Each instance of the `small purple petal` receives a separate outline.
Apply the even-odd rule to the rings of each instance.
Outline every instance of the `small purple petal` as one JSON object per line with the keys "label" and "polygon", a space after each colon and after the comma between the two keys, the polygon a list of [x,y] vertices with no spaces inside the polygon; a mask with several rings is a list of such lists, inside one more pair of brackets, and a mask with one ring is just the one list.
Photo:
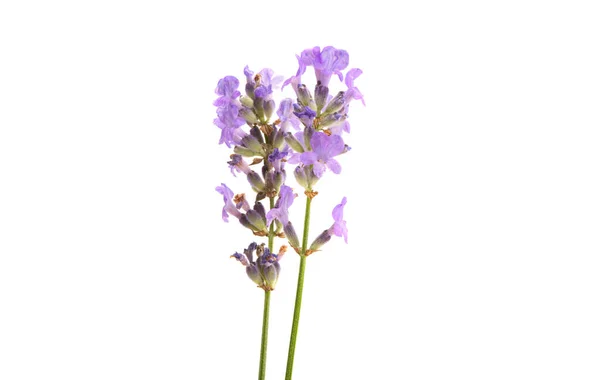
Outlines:
{"label": "small purple petal", "polygon": [[335,206],[332,212],[332,215],[334,219],[334,223],[332,229],[333,234],[339,237],[344,237],[345,242],[347,243],[348,232],[345,219],[343,221],[343,209],[347,200],[345,196],[341,203]]}
{"label": "small purple petal", "polygon": [[250,264],[247,257],[244,255],[236,252],[236,253],[230,256],[231,257],[235,258],[238,261],[243,265],[247,267],[247,266],[251,265]]}
{"label": "small purple petal", "polygon": [[332,172],[336,174],[340,174],[341,172],[341,165],[334,159],[329,159],[327,162],[327,166]]}
{"label": "small purple petal", "polygon": [[347,202],[347,198],[343,196],[341,203],[335,206],[332,212],[332,216],[335,222],[336,221],[337,222],[342,220],[343,218],[343,210]]}
{"label": "small purple petal", "polygon": [[308,151],[310,152],[305,152],[300,154],[300,160],[303,164],[308,165],[315,164],[313,163],[317,162],[318,158],[317,154],[313,151]]}
{"label": "small purple petal", "polygon": [[324,173],[326,169],[326,165],[318,161],[313,164],[313,171],[317,178],[321,178]]}

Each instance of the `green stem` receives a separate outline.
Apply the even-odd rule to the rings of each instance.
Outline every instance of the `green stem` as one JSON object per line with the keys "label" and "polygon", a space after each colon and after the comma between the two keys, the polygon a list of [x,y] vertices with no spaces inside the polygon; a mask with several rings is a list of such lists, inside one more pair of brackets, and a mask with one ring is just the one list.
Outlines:
{"label": "green stem", "polygon": [[293,366],[300,314],[301,308],[306,260],[306,254],[308,239],[308,235],[310,215],[311,197],[307,196],[304,223],[304,228],[300,258],[300,264],[297,287],[293,319],[288,355],[285,380],[291,380],[292,376]]}
{"label": "green stem", "polygon": [[[271,291],[265,290],[263,317],[262,327],[261,344],[260,360],[259,365],[259,371],[258,380],[265,380],[266,364],[267,356],[268,334],[269,317],[270,301],[270,297]],[[272,253],[274,240],[275,232],[274,227],[275,223],[271,223],[271,224],[268,236],[268,248]],[[270,197],[270,210],[274,207],[275,202],[274,197]]]}
{"label": "green stem", "polygon": [[266,363],[267,355],[268,331],[269,319],[270,297],[271,291],[265,290],[263,317],[262,331],[261,344],[261,348],[258,380],[265,380]]}

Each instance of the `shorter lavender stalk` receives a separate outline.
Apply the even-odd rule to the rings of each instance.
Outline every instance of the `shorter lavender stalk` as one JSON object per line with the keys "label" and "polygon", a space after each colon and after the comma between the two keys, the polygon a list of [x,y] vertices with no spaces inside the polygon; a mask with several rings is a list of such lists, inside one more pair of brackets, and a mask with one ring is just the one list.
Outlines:
{"label": "shorter lavender stalk", "polygon": [[293,318],[286,370],[285,380],[291,380],[292,378],[293,365],[295,353],[296,342],[298,331],[302,300],[305,268],[306,266],[306,253],[308,242],[308,235],[310,220],[310,210],[312,197],[307,195],[306,204],[304,223],[304,229],[303,233],[302,246],[300,254],[300,264],[297,287]]}

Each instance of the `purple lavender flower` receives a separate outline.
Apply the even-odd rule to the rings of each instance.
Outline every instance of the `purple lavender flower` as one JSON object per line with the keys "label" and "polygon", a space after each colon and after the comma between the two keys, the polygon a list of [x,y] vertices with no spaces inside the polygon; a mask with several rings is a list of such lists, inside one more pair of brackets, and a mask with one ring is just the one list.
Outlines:
{"label": "purple lavender flower", "polygon": [[223,195],[224,206],[222,210],[222,217],[225,222],[228,222],[228,215],[231,215],[239,219],[242,215],[236,206],[233,201],[234,195],[233,191],[227,187],[223,182],[220,186],[216,187],[216,191],[222,195]]}
{"label": "purple lavender flower", "polygon": [[239,86],[239,80],[232,76],[227,76],[219,80],[216,88],[215,93],[220,96],[213,104],[217,106],[220,106],[229,102],[239,97],[240,93],[237,89]]}
{"label": "purple lavender flower", "polygon": [[281,131],[285,133],[289,131],[290,126],[296,130],[299,130],[300,121],[294,113],[293,103],[292,99],[287,98],[281,101],[277,114],[279,116],[280,124]]}
{"label": "purple lavender flower", "polygon": [[247,85],[250,85],[253,89],[251,98],[265,98],[273,93],[273,89],[277,89],[283,80],[281,76],[274,76],[274,71],[269,68],[265,68],[258,72],[255,76],[247,65],[244,69],[244,73],[246,77],[247,81]]}
{"label": "purple lavender flower", "polygon": [[274,208],[267,213],[267,225],[270,225],[274,220],[278,220],[283,226],[284,232],[291,246],[298,250],[300,245],[299,240],[292,223],[289,220],[288,211],[294,200],[295,195],[290,187],[283,185],[279,192],[279,197]]}
{"label": "purple lavender flower", "polygon": [[324,86],[328,86],[332,75],[336,74],[341,82],[343,79],[343,75],[341,71],[347,67],[349,62],[349,55],[345,50],[337,49],[331,46],[327,46],[322,50],[317,46],[313,48],[304,50],[298,58],[299,66],[298,70],[295,76],[291,77],[284,82],[284,87],[288,84],[292,84],[296,92],[301,81],[301,77],[304,73],[307,66],[313,66],[318,83]]}
{"label": "purple lavender flower", "polygon": [[345,145],[341,136],[337,135],[332,135],[330,136],[322,132],[315,132],[311,138],[311,143],[312,151],[305,152],[300,154],[300,161],[305,165],[313,165],[314,174],[319,178],[320,178],[328,167],[331,170],[336,174],[341,173],[341,165],[332,157],[334,157],[345,152]]}
{"label": "purple lavender flower", "polygon": [[354,80],[362,74],[362,70],[357,68],[353,68],[347,72],[346,76],[345,83],[348,89],[345,93],[345,103],[348,104],[351,99],[360,100],[362,101],[363,105],[366,105],[362,94],[357,87],[354,86]]}
{"label": "purple lavender flower", "polygon": [[288,222],[288,209],[292,204],[294,200],[295,196],[291,187],[284,185],[280,187],[279,196],[274,208],[270,210],[267,214],[267,225],[270,225],[273,220],[276,219],[280,221],[285,226]]}
{"label": "purple lavender flower", "polygon": [[265,183],[258,173],[250,169],[248,163],[243,159],[241,155],[237,154],[233,154],[231,157],[231,161],[228,161],[229,166],[232,173],[235,177],[235,172],[243,172],[246,176],[248,181],[252,187],[253,191],[259,192],[263,191],[265,187]]}
{"label": "purple lavender flower", "polygon": [[[275,110],[275,103],[272,97],[273,89],[278,88],[282,78],[279,76],[274,76],[273,70],[267,68],[263,69],[255,75],[246,65],[244,71],[247,81],[245,88],[248,96],[252,101],[252,107],[253,114],[257,116],[260,121],[266,122],[271,116]],[[242,114],[251,120],[252,113],[246,111]]]}
{"label": "purple lavender flower", "polygon": [[341,82],[343,79],[343,74],[340,72],[347,67],[349,62],[349,54],[344,50],[336,49],[331,46],[327,46],[321,51],[319,47],[317,46],[313,48],[304,50],[301,54],[301,61],[307,66],[313,66],[314,68],[318,83],[324,86],[328,86],[330,79],[333,74],[337,74]]}
{"label": "purple lavender flower", "polygon": [[347,229],[346,222],[343,218],[343,210],[345,205],[347,201],[346,197],[343,197],[341,203],[335,206],[332,212],[332,216],[334,220],[334,224],[329,229],[332,234],[339,237],[344,237],[344,240],[347,244],[347,235],[348,231]]}
{"label": "purple lavender flower", "polygon": [[241,105],[237,99],[240,94],[238,90],[239,82],[234,76],[227,76],[219,80],[215,93],[221,96],[213,103],[217,106],[217,117],[214,121],[214,124],[221,129],[221,134],[219,144],[225,143],[229,148],[232,145],[236,145],[244,134],[239,128],[246,123],[244,118],[239,115]]}
{"label": "purple lavender flower", "polygon": [[301,57],[297,55],[296,57],[298,61],[299,67],[297,71],[296,75],[293,76],[284,81],[282,88],[282,89],[289,84],[291,84],[296,94],[299,98],[301,97],[299,93],[299,87],[301,83],[301,77],[304,73],[306,69],[306,66],[301,59]]}
{"label": "purple lavender flower", "polygon": [[332,236],[344,237],[344,240],[347,244],[347,236],[348,232],[346,222],[343,218],[343,209],[347,200],[345,196],[341,203],[335,206],[332,212],[332,214],[334,221],[333,225],[329,229],[325,230],[314,240],[310,246],[309,250],[309,254],[320,249],[322,246],[330,240]]}

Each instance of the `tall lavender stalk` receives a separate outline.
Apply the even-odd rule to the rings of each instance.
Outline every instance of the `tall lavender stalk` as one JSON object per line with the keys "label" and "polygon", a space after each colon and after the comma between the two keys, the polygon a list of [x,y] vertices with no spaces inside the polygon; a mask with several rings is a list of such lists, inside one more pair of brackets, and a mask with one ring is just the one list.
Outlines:
{"label": "tall lavender stalk", "polygon": [[[283,87],[291,84],[297,100],[283,99],[277,107],[271,95],[282,81],[269,69],[264,69],[255,75],[246,67],[244,71],[246,79],[245,96],[238,91],[239,80],[232,76],[223,77],[217,84],[217,117],[214,122],[221,130],[220,143],[234,149],[228,163],[233,174],[243,173],[256,196],[252,207],[243,193],[235,195],[224,183],[216,189],[224,197],[223,220],[228,221],[229,216],[233,216],[256,236],[267,238],[267,246],[253,242],[242,252],[231,255],[244,266],[250,279],[265,292],[259,368],[259,380],[265,379],[270,297],[280,274],[279,261],[287,249],[286,245],[281,246],[277,254],[273,254],[275,237],[284,238],[300,257],[300,266],[286,371],[286,380],[291,380],[297,338],[307,257],[318,250],[334,236],[344,237],[347,243],[347,229],[343,214],[346,198],[332,210],[333,224],[308,245],[311,204],[318,192],[313,188],[328,170],[338,175],[342,169],[336,157],[351,150],[343,141],[342,135],[349,132],[348,111],[351,100],[365,100],[353,81],[363,72],[359,69],[351,69],[344,75],[342,71],[348,66],[349,57],[346,51],[329,46],[322,49],[318,47],[304,50],[298,58],[298,72],[283,83]],[[289,216],[289,210],[296,196],[292,187],[286,184],[286,165],[294,165],[293,171],[297,184],[304,189],[306,197],[302,238],[301,243]],[[313,66],[316,77],[316,89],[312,93],[301,80],[308,66]],[[334,74],[347,86],[335,95],[329,95],[329,83]],[[252,166],[262,164],[260,173],[253,171]],[[269,198],[268,212],[261,202]],[[276,108],[277,119],[270,122]]]}

